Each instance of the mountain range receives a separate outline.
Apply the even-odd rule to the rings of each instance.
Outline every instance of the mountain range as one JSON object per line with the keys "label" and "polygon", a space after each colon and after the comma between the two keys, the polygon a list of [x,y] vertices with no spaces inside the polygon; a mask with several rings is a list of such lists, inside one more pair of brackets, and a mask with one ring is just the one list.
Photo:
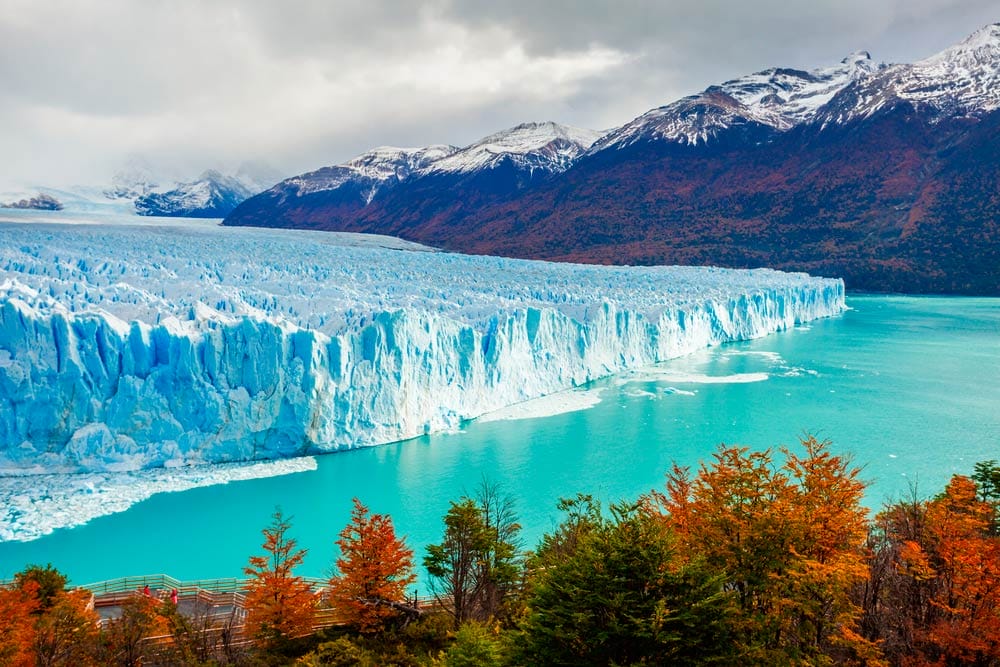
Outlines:
{"label": "mountain range", "polygon": [[707,264],[742,268],[762,266],[844,277],[850,289],[931,293],[1000,294],[1000,24],[993,24],[935,55],[911,64],[876,64],[865,51],[852,54],[834,66],[808,71],[778,67],[728,81],[645,113],[620,127],[599,133],[550,123],[524,123],[463,148],[445,145],[415,149],[377,148],[345,163],[288,179],[238,205],[223,224],[353,231],[386,234],[462,252],[609,264]]}
{"label": "mountain range", "polygon": [[104,190],[104,195],[111,200],[132,200],[137,215],[175,217],[221,218],[230,213],[238,204],[281,180],[281,176],[270,167],[252,164],[243,164],[234,174],[226,174],[214,169],[207,170],[194,179],[162,186],[150,167],[141,161],[135,160],[113,177],[111,186]]}

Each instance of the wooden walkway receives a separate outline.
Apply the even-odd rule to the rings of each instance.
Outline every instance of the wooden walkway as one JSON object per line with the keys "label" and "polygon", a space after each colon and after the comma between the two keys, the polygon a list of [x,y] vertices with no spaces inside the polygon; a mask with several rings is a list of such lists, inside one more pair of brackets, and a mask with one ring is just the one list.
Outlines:
{"label": "wooden walkway", "polygon": [[[151,597],[165,602],[170,599],[172,591],[177,590],[178,606],[182,612],[197,608],[207,631],[225,632],[232,646],[249,643],[243,632],[246,616],[246,596],[249,580],[230,578],[182,581],[164,574],[155,574],[120,578],[79,586],[93,594],[93,607],[101,616],[101,622],[106,623],[119,615],[122,603],[135,595],[143,595],[148,585]],[[340,611],[323,604],[328,583],[326,579],[302,577],[319,599],[314,617],[313,631],[347,624],[346,618]],[[422,610],[443,610],[447,608],[438,599],[431,597],[419,597],[408,601]],[[147,638],[149,642],[161,645],[168,644],[173,640],[168,636]]]}

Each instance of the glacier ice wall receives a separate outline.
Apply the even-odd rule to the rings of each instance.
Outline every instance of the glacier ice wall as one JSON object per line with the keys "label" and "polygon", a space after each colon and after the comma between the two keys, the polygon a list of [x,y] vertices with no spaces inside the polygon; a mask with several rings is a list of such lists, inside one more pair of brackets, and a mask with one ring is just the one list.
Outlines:
{"label": "glacier ice wall", "polygon": [[235,229],[186,223],[174,226],[98,227],[78,225],[0,224],[0,472],[97,471],[278,458],[384,443],[456,426],[463,420],[628,369],[647,366],[709,345],[757,337],[844,309],[843,282],[765,270],[742,271],[691,267],[613,267],[570,265],[385,248],[350,235]]}

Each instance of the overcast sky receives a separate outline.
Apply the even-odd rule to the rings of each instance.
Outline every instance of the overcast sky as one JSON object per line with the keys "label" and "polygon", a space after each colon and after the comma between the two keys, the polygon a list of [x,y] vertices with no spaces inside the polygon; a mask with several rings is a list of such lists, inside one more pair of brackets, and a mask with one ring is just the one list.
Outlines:
{"label": "overcast sky", "polygon": [[720,81],[774,65],[806,69],[834,63],[852,51],[868,50],[877,61],[906,62],[926,57],[1000,17],[997,0],[619,0],[615,2],[523,0],[359,0],[253,0],[0,0],[0,185],[101,184],[136,155],[167,174],[192,177],[207,167],[231,168],[245,159],[272,164],[287,175],[340,162],[375,145],[467,144],[491,132],[528,120],[549,120],[598,129],[619,125],[647,110]]}

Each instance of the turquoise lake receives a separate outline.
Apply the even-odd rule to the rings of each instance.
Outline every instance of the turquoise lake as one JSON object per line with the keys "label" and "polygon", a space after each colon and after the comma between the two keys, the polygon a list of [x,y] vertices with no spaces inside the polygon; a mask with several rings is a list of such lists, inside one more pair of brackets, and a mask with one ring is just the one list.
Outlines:
{"label": "turquoise lake", "polygon": [[348,520],[352,497],[357,496],[375,512],[389,513],[420,561],[424,546],[439,539],[448,503],[473,490],[485,475],[515,499],[528,547],[556,524],[556,499],[585,491],[606,501],[634,497],[662,484],[670,464],[694,465],[710,456],[718,443],[740,443],[756,448],[794,444],[805,431],[832,440],[837,453],[850,453],[870,484],[866,503],[875,509],[887,498],[904,495],[913,482],[924,496],[937,492],[953,473],[969,473],[977,460],[1000,459],[1000,299],[849,296],[850,312],[759,340],[710,349],[662,365],[650,372],[603,380],[585,388],[602,399],[591,408],[539,418],[469,423],[459,432],[438,434],[396,444],[319,457],[315,471],[156,495],[122,512],[27,543],[0,543],[0,579],[31,562],[51,562],[78,584],[127,575],[165,573],[181,579],[240,576],[249,555],[260,552],[261,532],[277,504],[293,518],[293,536],[310,551],[300,575],[326,576],[333,562],[335,537]]}

